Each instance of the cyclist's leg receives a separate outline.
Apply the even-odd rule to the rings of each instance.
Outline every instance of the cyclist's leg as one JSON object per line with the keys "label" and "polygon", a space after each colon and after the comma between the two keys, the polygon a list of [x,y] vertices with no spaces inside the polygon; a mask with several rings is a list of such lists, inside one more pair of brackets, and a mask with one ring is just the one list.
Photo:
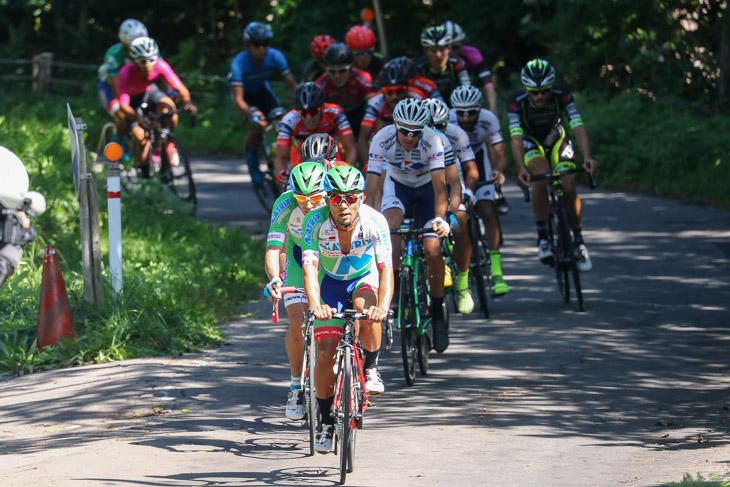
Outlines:
{"label": "cyclist's leg", "polygon": [[[378,395],[384,393],[384,387],[382,379],[377,369],[380,346],[381,346],[382,328],[381,323],[362,320],[359,323],[359,334],[364,351],[364,360],[363,367],[366,378],[366,389],[373,395]],[[353,307],[359,312],[378,305],[378,299],[379,273],[376,268],[359,279],[353,294]]]}
{"label": "cyclist's leg", "polygon": [[[304,347],[304,339],[301,328],[307,311],[307,303],[306,296],[302,293],[284,294],[284,300],[290,324],[285,337],[285,346],[289,360],[291,375],[291,389],[299,388],[300,384],[299,380],[302,372],[301,354]],[[303,284],[301,261],[301,247],[295,247],[292,251],[292,255],[287,257],[285,267],[284,285],[288,287],[292,286],[301,288]]]}
{"label": "cyclist's leg", "polygon": [[[400,188],[401,185],[391,180],[386,175],[386,180],[383,186],[383,194],[381,206],[381,212],[385,217],[390,229],[399,229],[405,215],[411,213],[410,206],[406,209],[407,200],[404,202],[396,187]],[[392,243],[393,245],[393,264],[395,273],[400,267],[400,260],[403,248],[403,240],[400,238],[395,238]]]}

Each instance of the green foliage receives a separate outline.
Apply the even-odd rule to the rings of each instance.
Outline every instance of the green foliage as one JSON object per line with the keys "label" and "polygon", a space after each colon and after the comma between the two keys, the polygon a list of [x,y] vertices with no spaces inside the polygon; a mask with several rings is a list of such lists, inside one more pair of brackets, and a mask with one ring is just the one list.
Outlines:
{"label": "green foliage", "polygon": [[730,480],[728,480],[728,475],[721,476],[717,474],[710,474],[706,480],[699,472],[694,479],[690,473],[685,473],[681,482],[674,482],[668,485],[671,487],[730,487]]}
{"label": "green foliage", "polygon": [[[64,100],[49,98],[41,100],[19,94],[2,93],[0,103],[8,109],[0,118],[0,141],[20,156],[29,171],[31,187],[43,193],[48,201],[48,212],[33,221],[39,233],[36,242],[26,248],[20,269],[0,291],[0,369],[0,373],[26,374],[32,370],[160,354],[176,354],[212,346],[222,339],[217,323],[235,313],[238,305],[258,292],[264,248],[244,232],[193,219],[184,203],[151,183],[123,196],[124,268],[124,294],[116,298],[107,287],[107,305],[98,310],[83,301],[83,282],[80,263],[78,206],[74,189]],[[32,336],[37,322],[38,299],[42,270],[42,250],[45,245],[56,246],[74,317],[76,337],[38,353]],[[70,101],[75,114],[82,117],[89,127],[87,138],[94,146],[100,128],[107,118],[94,99],[75,98]],[[103,262],[108,262],[105,233],[106,215],[105,182],[99,174],[97,183],[100,190]],[[110,277],[104,272],[105,283]]]}

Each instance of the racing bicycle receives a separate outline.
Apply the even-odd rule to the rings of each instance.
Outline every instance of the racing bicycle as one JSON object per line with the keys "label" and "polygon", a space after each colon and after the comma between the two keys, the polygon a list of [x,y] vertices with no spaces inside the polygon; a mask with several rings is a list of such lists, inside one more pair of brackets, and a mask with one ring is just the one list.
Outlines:
{"label": "racing bicycle", "polygon": [[[282,191],[276,180],[276,174],[274,168],[274,162],[276,155],[276,136],[278,135],[280,123],[282,118],[287,111],[281,107],[276,107],[267,116],[267,124],[261,131],[261,140],[259,146],[259,167],[264,166],[262,170],[263,179],[261,183],[257,184],[252,181],[253,188],[257,198],[264,209],[267,213],[271,213],[272,208],[274,203]],[[254,107],[251,107],[252,112],[258,110]]]}

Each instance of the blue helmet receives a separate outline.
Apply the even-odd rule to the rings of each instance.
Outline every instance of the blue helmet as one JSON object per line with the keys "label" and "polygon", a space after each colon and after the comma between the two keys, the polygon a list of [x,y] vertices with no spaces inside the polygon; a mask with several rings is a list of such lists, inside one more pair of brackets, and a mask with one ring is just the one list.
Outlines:
{"label": "blue helmet", "polygon": [[243,34],[243,38],[244,42],[264,42],[271,41],[273,35],[270,29],[264,24],[260,22],[251,22],[245,27]]}

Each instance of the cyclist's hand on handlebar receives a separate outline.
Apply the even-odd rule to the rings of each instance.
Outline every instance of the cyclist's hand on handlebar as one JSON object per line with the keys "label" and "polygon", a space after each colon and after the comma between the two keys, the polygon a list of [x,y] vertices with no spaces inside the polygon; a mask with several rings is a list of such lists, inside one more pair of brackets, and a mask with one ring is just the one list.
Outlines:
{"label": "cyclist's hand on handlebar", "polygon": [[191,116],[193,116],[197,114],[198,110],[196,104],[195,106],[192,102],[188,102],[184,104],[184,109],[185,113]]}
{"label": "cyclist's hand on handlebar", "polygon": [[501,171],[500,171],[495,170],[490,173],[489,178],[490,183],[497,185],[502,185],[505,181],[506,179],[504,175]]}
{"label": "cyclist's hand on handlebar", "polygon": [[519,174],[517,178],[517,182],[518,186],[524,189],[528,189],[530,185],[530,176],[528,172],[523,172]]}
{"label": "cyclist's hand on handlebar", "polygon": [[327,321],[332,318],[333,310],[331,307],[325,304],[320,305],[312,307],[312,312],[316,320],[321,321]]}
{"label": "cyclist's hand on handlebar", "polygon": [[586,171],[587,172],[592,175],[594,175],[596,170],[598,166],[598,161],[594,159],[590,158],[585,160],[583,166]]}
{"label": "cyclist's hand on handlebar", "polygon": [[436,217],[433,221],[432,226],[433,231],[437,234],[439,238],[447,237],[450,231],[450,227],[448,223],[444,219],[440,217]]}
{"label": "cyclist's hand on handlebar", "polygon": [[280,171],[278,175],[276,177],[276,184],[281,187],[288,183],[290,174],[288,170],[284,170]]}
{"label": "cyclist's hand on handlebar", "polygon": [[270,281],[265,288],[264,294],[270,301],[274,299],[281,300],[282,296],[279,290],[283,283],[279,276],[274,276]]}
{"label": "cyclist's hand on handlebar", "polygon": [[266,126],[266,120],[264,114],[260,110],[256,109],[251,112],[250,118],[253,126],[257,126],[264,127]]}
{"label": "cyclist's hand on handlebar", "polygon": [[369,321],[376,322],[382,322],[386,318],[388,314],[388,310],[374,306],[370,306],[367,310],[366,314]]}
{"label": "cyclist's hand on handlebar", "polygon": [[467,188],[463,190],[463,202],[464,204],[467,208],[472,206],[476,201],[476,197],[473,191]]}

